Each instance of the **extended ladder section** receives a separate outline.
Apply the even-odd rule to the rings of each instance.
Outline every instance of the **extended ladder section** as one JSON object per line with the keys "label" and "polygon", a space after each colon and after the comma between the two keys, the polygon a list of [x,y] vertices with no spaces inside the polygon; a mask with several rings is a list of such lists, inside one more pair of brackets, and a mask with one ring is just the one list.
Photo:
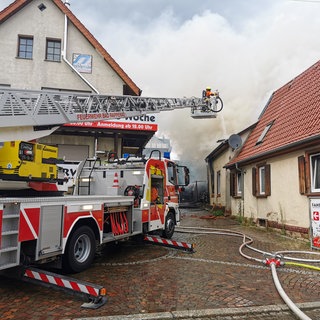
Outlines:
{"label": "extended ladder section", "polygon": [[109,95],[87,94],[72,92],[64,92],[19,90],[0,88],[0,127],[17,127],[21,126],[46,127],[63,125],[67,123],[93,121],[107,120],[137,116],[144,114],[157,113],[163,111],[168,111],[181,108],[196,108],[203,104],[202,98],[155,98],[135,96],[121,96]]}

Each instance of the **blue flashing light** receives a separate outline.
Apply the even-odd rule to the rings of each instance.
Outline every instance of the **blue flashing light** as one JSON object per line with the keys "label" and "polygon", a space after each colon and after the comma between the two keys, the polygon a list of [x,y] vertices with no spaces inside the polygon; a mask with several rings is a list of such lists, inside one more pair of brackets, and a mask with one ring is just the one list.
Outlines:
{"label": "blue flashing light", "polygon": [[170,152],[164,152],[164,156],[163,154],[164,158],[169,159],[170,159]]}

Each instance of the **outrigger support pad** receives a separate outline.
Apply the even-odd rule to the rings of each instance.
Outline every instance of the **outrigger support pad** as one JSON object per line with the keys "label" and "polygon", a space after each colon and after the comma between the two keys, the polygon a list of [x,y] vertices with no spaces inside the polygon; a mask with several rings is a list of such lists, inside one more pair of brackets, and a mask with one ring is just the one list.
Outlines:
{"label": "outrigger support pad", "polygon": [[89,298],[91,301],[84,303],[80,306],[83,308],[92,309],[97,309],[104,305],[107,301],[107,297],[105,296],[99,296],[97,297],[91,297]]}
{"label": "outrigger support pad", "polygon": [[71,293],[75,295],[79,295],[86,298],[89,302],[82,304],[82,308],[96,309],[104,305],[107,301],[106,294],[106,289],[102,286],[94,284],[66,276],[43,270],[32,267],[26,267],[23,272],[21,279],[24,281],[32,283],[41,285],[47,287],[56,289],[60,289],[68,293]]}

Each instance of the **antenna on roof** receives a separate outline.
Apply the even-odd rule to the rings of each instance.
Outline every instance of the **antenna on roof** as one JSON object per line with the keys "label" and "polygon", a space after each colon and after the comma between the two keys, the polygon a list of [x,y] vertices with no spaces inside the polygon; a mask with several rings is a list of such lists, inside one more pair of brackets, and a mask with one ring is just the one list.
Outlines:
{"label": "antenna on roof", "polygon": [[233,134],[229,137],[228,142],[230,147],[234,149],[238,149],[242,144],[242,140],[240,136],[236,134]]}

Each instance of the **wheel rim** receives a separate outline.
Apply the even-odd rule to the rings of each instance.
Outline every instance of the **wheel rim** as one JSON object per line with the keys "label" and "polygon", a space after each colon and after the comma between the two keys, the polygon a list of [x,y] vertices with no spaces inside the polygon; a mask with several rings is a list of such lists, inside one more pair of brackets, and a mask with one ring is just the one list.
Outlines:
{"label": "wheel rim", "polygon": [[174,222],[171,216],[170,216],[167,221],[166,228],[168,233],[171,234],[169,233],[173,232],[174,228]]}
{"label": "wheel rim", "polygon": [[91,249],[91,245],[90,238],[86,235],[80,235],[75,243],[74,250],[74,255],[75,259],[78,263],[82,263],[85,262],[90,254]]}

